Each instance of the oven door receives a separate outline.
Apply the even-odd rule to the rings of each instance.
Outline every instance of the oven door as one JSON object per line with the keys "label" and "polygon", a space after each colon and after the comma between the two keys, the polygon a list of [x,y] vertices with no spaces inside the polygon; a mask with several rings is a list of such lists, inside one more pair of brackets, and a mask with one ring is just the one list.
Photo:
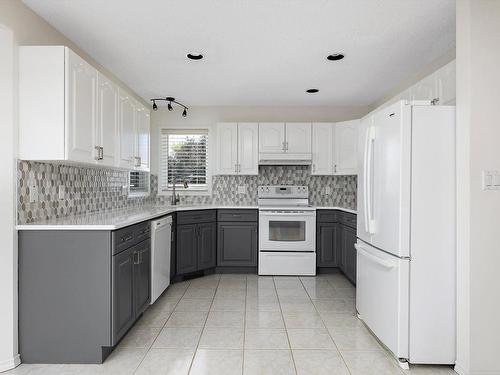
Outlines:
{"label": "oven door", "polygon": [[262,251],[315,252],[316,238],[316,212],[313,210],[269,210],[261,209],[259,212],[259,250]]}

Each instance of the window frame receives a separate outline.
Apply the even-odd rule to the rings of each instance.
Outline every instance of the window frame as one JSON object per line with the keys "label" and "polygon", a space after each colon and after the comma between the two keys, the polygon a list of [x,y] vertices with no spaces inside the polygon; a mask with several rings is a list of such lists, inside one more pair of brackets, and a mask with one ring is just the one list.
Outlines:
{"label": "window frame", "polygon": [[[199,131],[207,133],[207,153],[206,157],[207,161],[206,176],[206,182],[207,180],[206,188],[202,188],[194,186],[189,186],[187,190],[180,186],[176,185],[176,194],[188,196],[192,195],[203,196],[210,196],[212,193],[212,172],[214,149],[215,146],[213,134],[214,135],[213,126],[209,125],[200,126],[192,125],[171,125],[169,126],[163,126],[159,127],[158,132],[158,193],[159,196],[171,196],[173,188],[169,187],[165,190],[162,189],[163,184],[162,175],[162,166],[165,161],[163,159],[162,144],[161,138],[163,132],[171,130],[178,132],[181,131],[192,132]],[[168,163],[166,169],[168,177]]]}

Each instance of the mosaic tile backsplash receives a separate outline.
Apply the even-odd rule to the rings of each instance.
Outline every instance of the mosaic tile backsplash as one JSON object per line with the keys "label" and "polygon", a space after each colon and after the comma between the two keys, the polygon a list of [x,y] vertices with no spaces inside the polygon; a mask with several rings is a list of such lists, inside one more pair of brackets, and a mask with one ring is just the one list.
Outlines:
{"label": "mosaic tile backsplash", "polygon": [[[156,175],[150,175],[151,194],[147,197],[128,197],[123,188],[128,182],[128,172],[111,168],[79,166],[27,161],[18,161],[18,223],[22,224],[36,221],[85,213],[143,206],[154,204],[168,204],[171,197],[157,194],[158,179]],[[320,206],[338,206],[352,209],[356,208],[357,176],[311,176],[309,166],[260,166],[258,176],[213,176],[212,195],[181,196],[181,204],[257,205],[257,185],[308,185],[310,192],[310,204]],[[29,202],[29,188],[34,185],[38,187],[38,200],[34,203]],[[246,194],[238,194],[238,188],[241,184],[246,187]],[[64,198],[59,200],[59,189],[64,186]],[[324,188],[329,185],[332,192],[328,195],[324,195]]]}

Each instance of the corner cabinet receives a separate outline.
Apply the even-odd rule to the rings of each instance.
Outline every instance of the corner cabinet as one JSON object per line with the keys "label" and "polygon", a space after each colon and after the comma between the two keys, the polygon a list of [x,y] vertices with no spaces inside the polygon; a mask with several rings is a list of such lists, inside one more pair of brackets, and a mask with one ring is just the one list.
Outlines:
{"label": "corner cabinet", "polygon": [[216,174],[223,175],[258,175],[258,134],[259,128],[257,123],[219,123],[217,126],[217,141],[216,164]]}
{"label": "corner cabinet", "polygon": [[[88,164],[149,170],[149,111],[132,98],[130,94],[120,89],[108,78],[67,47],[61,46],[20,46],[19,51],[19,104],[21,109],[19,115],[19,158],[26,160],[55,161],[67,161]],[[125,95],[131,103],[122,103]]]}
{"label": "corner cabinet", "polygon": [[186,211],[177,213],[176,271],[176,275],[181,275],[216,267],[216,262],[217,229],[216,220],[216,210],[201,210],[199,211]]}

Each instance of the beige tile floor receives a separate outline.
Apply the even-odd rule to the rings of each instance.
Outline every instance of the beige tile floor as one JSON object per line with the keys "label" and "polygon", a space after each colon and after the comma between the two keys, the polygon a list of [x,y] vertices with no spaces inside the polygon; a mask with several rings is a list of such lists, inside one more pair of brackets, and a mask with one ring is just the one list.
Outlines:
{"label": "beige tile floor", "polygon": [[[259,277],[255,275],[212,275],[172,285],[156,303],[148,309],[103,365],[23,365],[5,374],[153,374],[176,375],[190,374],[217,375],[252,375],[279,374],[320,375],[324,374],[377,375],[405,374],[358,319],[355,314],[355,289],[341,274],[312,277]],[[408,373],[418,375],[456,375],[450,367],[415,366]]]}

